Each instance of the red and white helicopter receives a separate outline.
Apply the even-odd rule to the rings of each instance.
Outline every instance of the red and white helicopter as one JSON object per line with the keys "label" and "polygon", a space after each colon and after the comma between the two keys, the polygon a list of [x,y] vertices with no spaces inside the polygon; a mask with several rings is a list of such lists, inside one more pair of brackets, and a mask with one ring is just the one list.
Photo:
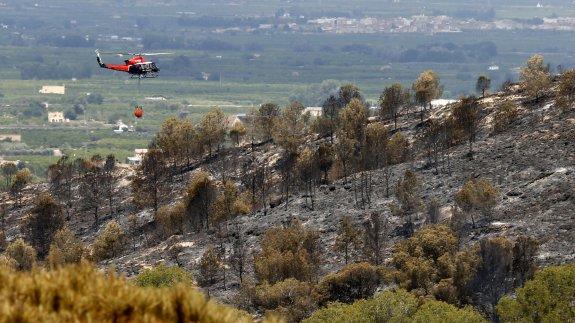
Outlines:
{"label": "red and white helicopter", "polygon": [[[101,52],[96,50],[97,61],[100,67],[112,70],[129,73],[132,78],[153,78],[157,77],[160,70],[154,62],[148,61],[146,60],[145,56],[151,56],[170,55],[174,53],[117,53]],[[109,64],[103,63],[100,54],[113,54],[121,57],[126,56],[132,56],[131,58],[124,60],[124,64]]]}

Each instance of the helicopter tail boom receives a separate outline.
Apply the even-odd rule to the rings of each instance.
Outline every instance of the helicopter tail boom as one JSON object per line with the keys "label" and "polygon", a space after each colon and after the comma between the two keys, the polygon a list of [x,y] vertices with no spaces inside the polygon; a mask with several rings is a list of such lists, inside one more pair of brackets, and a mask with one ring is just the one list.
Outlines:
{"label": "helicopter tail boom", "polygon": [[98,50],[95,50],[98,64],[101,68],[107,68],[106,64],[103,63],[101,59],[100,54]]}

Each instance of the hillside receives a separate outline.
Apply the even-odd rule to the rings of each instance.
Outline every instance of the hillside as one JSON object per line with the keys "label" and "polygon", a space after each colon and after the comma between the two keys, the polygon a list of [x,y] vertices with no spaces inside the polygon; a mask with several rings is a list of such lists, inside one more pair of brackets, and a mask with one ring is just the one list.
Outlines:
{"label": "hillside", "polygon": [[[563,112],[555,106],[554,98],[546,95],[543,100],[533,103],[518,85],[479,100],[480,115],[472,157],[465,141],[448,149],[444,158],[450,165],[443,164],[437,168],[430,164],[424,147],[423,128],[432,120],[445,121],[457,103],[433,109],[421,123],[418,112],[401,115],[396,132],[404,134],[413,148],[410,160],[389,167],[391,194],[386,196],[385,169],[375,169],[319,185],[313,197],[313,207],[308,203],[309,197],[303,190],[291,195],[288,201],[282,200],[280,190],[274,189],[267,207],[229,220],[225,227],[232,228],[224,240],[219,239],[216,227],[169,236],[162,235],[152,208],[136,209],[133,205],[130,184],[137,172],[128,167],[121,167],[116,196],[117,213],[114,217],[129,236],[122,251],[110,259],[98,262],[101,268],[113,267],[130,277],[161,263],[180,266],[196,274],[203,254],[210,245],[222,246],[231,253],[234,238],[244,236],[249,258],[260,250],[261,240],[267,229],[289,225],[294,220],[300,221],[305,228],[317,231],[322,258],[320,272],[322,276],[344,267],[343,257],[332,249],[342,216],[350,216],[357,227],[362,227],[373,212],[383,217],[385,226],[384,257],[389,263],[395,243],[406,238],[405,219],[392,212],[390,205],[398,201],[393,191],[397,181],[403,177],[406,170],[414,171],[422,183],[421,197],[426,207],[434,198],[438,203],[440,223],[450,224],[457,205],[454,197],[469,179],[487,179],[500,193],[489,218],[479,217],[475,226],[468,222],[459,227],[460,248],[468,247],[487,237],[501,236],[512,239],[521,235],[534,238],[540,243],[535,262],[541,267],[575,262],[575,133],[575,110]],[[257,164],[267,166],[273,179],[279,179],[283,149],[272,142],[252,146],[247,144],[240,148],[222,151],[218,154],[195,163],[171,182],[165,205],[173,205],[184,199],[185,188],[199,171],[208,170],[214,180],[231,179],[239,188],[246,179],[245,169]],[[74,207],[68,225],[86,244],[91,244],[111,218],[103,215],[96,227],[89,212]],[[209,288],[210,294],[226,303],[238,304],[239,278],[229,272],[225,284],[221,280]],[[11,203],[6,205],[5,232],[9,241],[23,234],[21,224],[30,207],[16,208]],[[495,133],[493,129],[501,104],[511,101],[519,106],[517,118],[502,131]],[[355,197],[362,178],[371,178],[371,203],[358,203]],[[44,184],[26,187],[23,205],[34,200],[38,193],[49,188]],[[426,208],[414,212],[414,226],[416,231],[426,224]],[[309,134],[303,146],[316,147],[330,140]],[[253,277],[254,268],[248,265],[246,276]],[[390,129],[394,129],[391,121],[382,121]],[[10,200],[5,193],[1,198]],[[357,253],[353,258],[360,259]]]}
{"label": "hillside", "polygon": [[[452,166],[451,175],[442,172],[435,174],[434,169],[427,167],[423,156],[413,161],[391,167],[393,183],[409,168],[415,169],[422,179],[424,200],[428,201],[433,197],[439,200],[441,207],[441,220],[447,222],[451,216],[451,207],[455,206],[454,195],[469,178],[484,177],[495,183],[502,196],[494,211],[494,218],[475,229],[468,228],[468,235],[461,241],[466,244],[474,243],[487,236],[498,235],[512,237],[520,234],[532,236],[541,242],[537,261],[542,265],[569,263],[574,261],[575,235],[572,229],[575,224],[575,122],[574,113],[563,114],[551,107],[552,102],[547,102],[541,107],[522,106],[519,119],[504,133],[492,135],[491,114],[499,101],[510,99],[521,102],[522,96],[511,93],[499,93],[483,100],[486,114],[481,123],[481,129],[474,147],[474,156],[471,161],[467,155],[467,145],[460,145],[451,151]],[[307,227],[319,230],[326,261],[322,267],[322,271],[331,272],[342,266],[342,261],[333,252],[331,247],[335,238],[338,221],[345,215],[351,215],[358,224],[362,223],[372,211],[383,214],[390,222],[389,249],[393,246],[393,241],[403,238],[398,229],[402,225],[401,220],[391,214],[389,206],[394,200],[393,196],[385,198],[384,171],[372,171],[374,187],[372,206],[363,210],[355,206],[351,183],[344,184],[344,179],[319,187],[315,200],[314,210],[307,207],[302,195],[292,197],[287,207],[283,203],[271,209],[264,215],[263,211],[257,211],[254,215],[237,218],[230,226],[238,225],[247,236],[251,249],[257,249],[260,236],[269,228],[288,224],[293,219],[298,219]],[[144,267],[153,265],[159,261],[169,261],[165,252],[177,243],[184,247],[178,258],[178,262],[193,270],[193,264],[197,262],[208,244],[216,244],[215,235],[207,233],[176,236],[151,247],[126,254],[110,262],[129,274],[135,274]],[[273,163],[278,157],[279,149],[271,144],[257,149],[259,163]],[[400,123],[400,130],[410,134],[412,142],[416,134],[417,116]],[[446,113],[447,107],[433,112],[433,116],[439,117]],[[418,214],[418,224],[424,224],[424,213]],[[147,210],[139,215],[152,221]]]}

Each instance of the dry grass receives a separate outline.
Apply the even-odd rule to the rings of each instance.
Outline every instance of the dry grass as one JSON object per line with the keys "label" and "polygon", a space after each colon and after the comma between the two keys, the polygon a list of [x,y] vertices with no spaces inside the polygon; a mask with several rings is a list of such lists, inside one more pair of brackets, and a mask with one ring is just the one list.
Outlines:
{"label": "dry grass", "polygon": [[104,274],[89,264],[85,263],[79,265],[64,267],[53,271],[37,270],[30,272],[19,272],[8,270],[0,271],[0,322],[252,322],[251,317],[245,313],[207,300],[198,290],[182,285],[169,288],[142,288],[132,285],[126,278],[112,274]]}

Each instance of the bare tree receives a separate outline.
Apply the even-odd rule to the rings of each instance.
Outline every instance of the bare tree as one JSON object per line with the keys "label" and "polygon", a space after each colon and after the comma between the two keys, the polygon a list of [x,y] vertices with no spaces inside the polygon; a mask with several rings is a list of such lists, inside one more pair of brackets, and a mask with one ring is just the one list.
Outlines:
{"label": "bare tree", "polygon": [[308,196],[311,201],[311,208],[314,209],[314,197],[315,189],[316,182],[319,176],[319,169],[315,156],[314,152],[309,148],[305,148],[298,157],[296,164],[297,171],[299,176],[299,181],[303,184],[304,188],[305,196],[305,202],[307,206],[308,200]]}
{"label": "bare tree", "polygon": [[216,250],[213,246],[209,246],[203,254],[200,260],[199,267],[199,277],[198,281],[201,287],[207,288],[206,289],[208,297],[210,297],[210,287],[217,283],[220,269],[221,263],[220,259]]}
{"label": "bare tree", "polygon": [[339,252],[344,254],[345,265],[347,265],[350,257],[355,250],[360,250],[361,244],[361,239],[360,230],[356,228],[350,216],[344,216],[341,220],[334,246],[335,251]]}
{"label": "bare tree", "polygon": [[324,143],[319,146],[316,155],[317,163],[320,170],[323,174],[322,182],[327,183],[328,179],[328,173],[332,166],[334,161],[334,153],[332,147]]}
{"label": "bare tree", "polygon": [[368,220],[364,224],[364,256],[372,263],[376,265],[382,264],[383,256],[383,251],[385,243],[385,239],[387,234],[387,220],[381,218],[378,212],[372,212]]}
{"label": "bare tree", "polygon": [[25,168],[26,169],[19,170],[15,175],[12,181],[9,192],[12,197],[14,198],[16,207],[22,207],[22,199],[24,190],[28,184],[31,180],[31,174],[29,170]]}
{"label": "bare tree", "polygon": [[103,173],[102,175],[102,179],[103,193],[108,202],[109,211],[111,218],[114,214],[114,205],[113,207],[114,197],[117,191],[118,177],[116,170],[116,160],[114,155],[108,155],[102,169]]}
{"label": "bare tree", "polygon": [[247,250],[245,238],[241,231],[241,229],[237,228],[232,248],[232,253],[229,258],[230,266],[235,273],[238,277],[241,283],[243,283],[243,277],[245,273],[248,259],[248,255]]}
{"label": "bare tree", "polygon": [[456,124],[459,128],[463,130],[468,140],[469,146],[469,156],[472,157],[473,155],[473,150],[472,143],[476,140],[476,136],[479,124],[479,112],[480,106],[475,97],[466,97],[461,100],[453,109],[453,117],[455,118]]}
{"label": "bare tree", "polygon": [[421,197],[422,185],[421,181],[415,173],[410,170],[406,170],[404,174],[404,178],[399,180],[395,190],[395,194],[400,204],[399,208],[392,208],[392,211],[405,219],[405,223],[407,226],[406,231],[407,235],[411,235],[414,231],[413,226],[413,215],[420,211],[424,205]]}
{"label": "bare tree", "polygon": [[70,212],[72,207],[72,203],[74,198],[73,193],[74,175],[74,171],[72,163],[69,160],[67,156],[63,156],[57,163],[49,166],[48,171],[49,188],[53,196],[58,199],[58,201],[66,206],[66,218],[70,220]]}
{"label": "bare tree", "polygon": [[142,163],[137,169],[137,174],[132,183],[132,190],[135,204],[140,207],[152,206],[156,214],[164,198],[169,182],[171,176],[166,163],[165,156],[161,150],[151,148],[144,157]]}
{"label": "bare tree", "polygon": [[91,210],[93,213],[95,226],[99,225],[99,212],[104,200],[104,175],[101,163],[101,159],[100,156],[93,156],[91,161],[85,161],[81,168],[81,175],[79,179],[79,190],[78,190],[81,202],[83,208]]}

